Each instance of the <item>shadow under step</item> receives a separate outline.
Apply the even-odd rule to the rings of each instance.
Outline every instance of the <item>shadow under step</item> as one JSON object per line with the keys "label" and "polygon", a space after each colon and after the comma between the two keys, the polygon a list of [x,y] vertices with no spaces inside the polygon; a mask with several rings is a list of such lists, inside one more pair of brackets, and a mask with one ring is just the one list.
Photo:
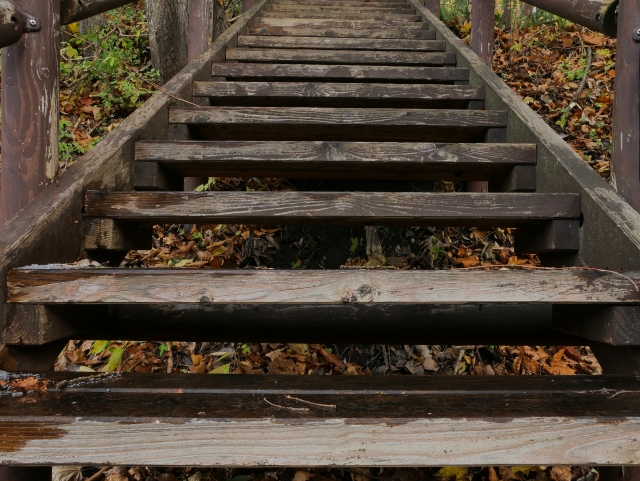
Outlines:
{"label": "shadow under step", "polygon": [[[640,434],[640,381],[631,376],[448,376],[323,376],[126,374],[84,382],[81,374],[49,372],[39,376],[49,390],[16,397],[9,394],[0,397],[0,416],[4,445],[12,447],[0,451],[0,463],[16,465],[61,464],[99,465],[163,465],[252,467],[262,465],[292,466],[365,466],[530,465],[533,459],[540,465],[630,464],[640,462],[636,441]],[[194,431],[205,449],[193,449]],[[141,448],[140,439],[148,440]]]}

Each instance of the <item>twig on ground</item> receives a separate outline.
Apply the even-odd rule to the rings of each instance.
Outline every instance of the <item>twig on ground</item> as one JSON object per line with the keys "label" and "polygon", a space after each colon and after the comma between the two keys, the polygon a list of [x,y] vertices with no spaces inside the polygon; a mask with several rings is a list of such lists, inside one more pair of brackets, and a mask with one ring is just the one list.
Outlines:
{"label": "twig on ground", "polygon": [[96,481],[103,473],[109,469],[109,467],[104,467],[99,470],[99,471],[89,478],[86,479],[86,481]]}
{"label": "twig on ground", "polygon": [[302,399],[288,395],[286,395],[285,398],[300,402],[319,407],[324,408],[335,410],[337,409],[337,406],[333,404],[326,404],[316,403]]}
{"label": "twig on ground", "polygon": [[264,397],[263,398],[263,399],[266,403],[270,405],[278,408],[301,412],[308,412],[310,408],[298,408],[286,406],[279,405],[271,402]]}
{"label": "twig on ground", "polygon": [[63,389],[67,387],[71,387],[76,384],[84,383],[89,381],[93,381],[116,377],[121,375],[121,373],[116,373],[113,372],[109,373],[100,373],[98,374],[79,377],[58,382],[54,387],[58,389]]}
{"label": "twig on ground", "polygon": [[167,369],[167,373],[171,373],[173,372],[174,362],[172,350],[172,346],[173,347],[171,342],[166,342],[167,350],[168,354]]}
{"label": "twig on ground", "polygon": [[587,46],[586,48],[587,52],[587,62],[583,77],[576,92],[573,97],[573,102],[577,102],[579,100],[580,96],[586,85],[589,75],[591,69],[592,61],[592,51],[591,47]]}
{"label": "twig on ground", "polygon": [[463,371],[460,367],[462,363],[462,359],[464,356],[465,351],[466,350],[462,349],[459,352],[458,357],[456,363],[454,367],[454,375],[456,375]]}

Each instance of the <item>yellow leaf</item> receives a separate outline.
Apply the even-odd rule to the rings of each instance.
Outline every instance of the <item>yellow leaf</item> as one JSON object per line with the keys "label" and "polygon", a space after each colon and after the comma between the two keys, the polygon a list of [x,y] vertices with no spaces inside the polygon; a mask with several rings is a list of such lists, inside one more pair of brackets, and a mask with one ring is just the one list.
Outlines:
{"label": "yellow leaf", "polygon": [[224,254],[227,250],[228,249],[224,246],[221,246],[217,248],[212,252],[213,257],[214,256],[219,256]]}
{"label": "yellow leaf", "polygon": [[68,26],[69,30],[74,34],[78,34],[79,32],[79,30],[77,22],[73,22],[75,23],[70,23]]}
{"label": "yellow leaf", "polygon": [[309,353],[309,345],[307,344],[290,344],[290,347],[296,352],[305,355]]}
{"label": "yellow leaf", "polygon": [[467,478],[468,472],[468,467],[460,467],[452,466],[450,467],[444,467],[439,470],[435,475],[436,477],[441,478],[451,478],[455,476],[456,481],[461,481]]}
{"label": "yellow leaf", "polygon": [[516,466],[510,468],[513,473],[515,474],[520,472],[524,474],[524,475],[528,475],[531,470],[537,471],[538,468],[534,466]]}
{"label": "yellow leaf", "polygon": [[229,374],[230,372],[230,363],[217,367],[210,372],[210,374]]}

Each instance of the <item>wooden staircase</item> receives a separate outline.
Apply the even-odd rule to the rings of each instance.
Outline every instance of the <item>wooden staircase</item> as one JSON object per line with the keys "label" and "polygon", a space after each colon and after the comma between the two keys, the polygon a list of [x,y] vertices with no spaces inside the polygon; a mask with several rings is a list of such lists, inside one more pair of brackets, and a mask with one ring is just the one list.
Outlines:
{"label": "wooden staircase", "polygon": [[[1,271],[6,280],[2,366],[17,370],[36,369],[46,347],[76,336],[101,335],[117,338],[285,341],[516,343],[590,343],[608,356],[635,356],[639,341],[640,217],[421,4],[414,0],[262,0],[112,135],[0,230]],[[0,463],[16,465],[339,466],[540,465],[640,464],[640,382],[635,375],[588,377],[324,377],[157,375],[125,374],[106,378],[72,381],[81,374],[41,372],[41,389],[23,396],[12,395],[11,380],[22,374],[3,374],[0,395]],[[369,225],[517,227],[516,250],[541,255],[548,266],[570,266],[574,269],[526,271],[522,270],[212,270],[93,268],[69,266],[83,250],[101,260],[128,249],[148,249],[153,223],[203,224],[208,222],[274,225]],[[354,188],[340,191],[240,192],[181,192],[182,178],[204,176],[274,177],[341,180]],[[485,192],[411,192],[383,187],[386,182],[410,180],[483,181]],[[611,367],[607,372],[636,375],[638,368],[629,360],[627,369]]]}

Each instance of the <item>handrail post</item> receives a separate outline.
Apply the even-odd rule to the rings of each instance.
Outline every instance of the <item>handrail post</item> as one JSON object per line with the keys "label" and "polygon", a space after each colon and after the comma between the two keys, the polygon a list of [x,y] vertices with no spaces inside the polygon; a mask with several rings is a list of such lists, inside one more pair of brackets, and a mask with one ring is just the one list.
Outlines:
{"label": "handrail post", "polygon": [[612,151],[611,173],[613,183],[619,193],[631,206],[640,211],[640,2],[633,0],[621,0],[619,4],[616,62],[616,69],[613,120]]}
{"label": "handrail post", "polygon": [[425,0],[425,7],[430,11],[439,19],[440,19],[441,15],[441,11],[440,0]]}
{"label": "handrail post", "polygon": [[472,4],[471,19],[471,42],[472,50],[490,67],[492,66],[494,33],[495,0],[474,0]]}
{"label": "handrail post", "polygon": [[242,13],[244,13],[250,9],[256,2],[256,0],[242,0]]}
{"label": "handrail post", "polygon": [[42,25],[41,31],[24,34],[18,42],[2,50],[2,122],[1,143],[2,149],[0,201],[0,226],[6,222],[54,180],[58,167],[59,60],[60,40],[60,0],[14,0],[14,6],[37,19]]}

